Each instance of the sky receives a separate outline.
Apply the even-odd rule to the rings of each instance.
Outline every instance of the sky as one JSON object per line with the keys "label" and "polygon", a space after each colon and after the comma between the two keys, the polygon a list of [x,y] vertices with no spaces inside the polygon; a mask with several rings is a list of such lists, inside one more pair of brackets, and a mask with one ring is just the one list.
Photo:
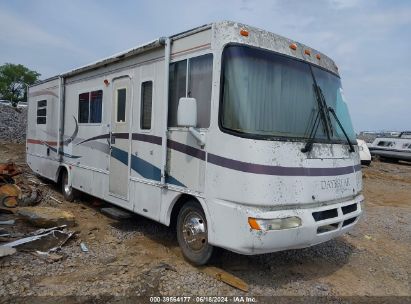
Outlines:
{"label": "sky", "polygon": [[236,21],[267,30],[305,44],[326,54],[334,60],[339,68],[346,98],[356,132],[367,130],[411,130],[411,0],[381,0],[238,0],[166,1],[152,0],[148,1],[62,0],[0,0],[0,65],[6,63],[22,64],[42,74],[41,79],[53,76],[155,39],[159,37],[175,34],[204,24],[222,20]]}

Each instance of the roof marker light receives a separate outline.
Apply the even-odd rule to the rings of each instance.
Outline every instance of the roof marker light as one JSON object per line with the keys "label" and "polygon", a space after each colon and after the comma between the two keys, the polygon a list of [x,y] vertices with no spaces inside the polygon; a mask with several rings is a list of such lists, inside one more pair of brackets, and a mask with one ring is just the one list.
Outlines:
{"label": "roof marker light", "polygon": [[290,44],[289,46],[292,50],[296,50],[297,49],[297,45],[294,43]]}
{"label": "roof marker light", "polygon": [[306,50],[305,48],[304,53],[309,56],[311,55],[311,51],[307,49]]}
{"label": "roof marker light", "polygon": [[320,54],[317,54],[316,57],[319,61],[321,58]]}
{"label": "roof marker light", "polygon": [[249,34],[248,30],[247,30],[243,28],[241,28],[240,31],[240,35],[247,37],[249,36]]}

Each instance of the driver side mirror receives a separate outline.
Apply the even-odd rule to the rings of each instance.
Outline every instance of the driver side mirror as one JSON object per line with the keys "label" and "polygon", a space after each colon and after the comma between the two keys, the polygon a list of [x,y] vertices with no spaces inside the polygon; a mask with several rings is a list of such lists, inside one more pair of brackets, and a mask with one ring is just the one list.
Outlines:
{"label": "driver side mirror", "polygon": [[197,102],[195,98],[190,98],[184,97],[179,99],[179,102],[177,112],[177,125],[181,127],[188,127],[188,130],[192,136],[196,139],[198,144],[203,148],[205,144],[205,134],[196,129],[197,123]]}
{"label": "driver side mirror", "polygon": [[197,125],[197,102],[195,98],[191,98],[183,97],[179,99],[179,100],[177,112],[177,125],[183,127],[196,127]]}

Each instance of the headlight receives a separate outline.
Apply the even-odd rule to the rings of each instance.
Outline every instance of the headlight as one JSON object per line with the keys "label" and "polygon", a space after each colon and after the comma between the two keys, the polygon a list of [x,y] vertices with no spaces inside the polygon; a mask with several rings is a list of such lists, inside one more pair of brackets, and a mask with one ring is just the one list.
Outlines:
{"label": "headlight", "polygon": [[301,226],[301,219],[298,217],[293,216],[293,217],[282,218],[272,219],[264,219],[248,218],[248,222],[251,228],[255,230],[261,230],[265,231],[274,230],[278,230],[296,228],[300,226]]}

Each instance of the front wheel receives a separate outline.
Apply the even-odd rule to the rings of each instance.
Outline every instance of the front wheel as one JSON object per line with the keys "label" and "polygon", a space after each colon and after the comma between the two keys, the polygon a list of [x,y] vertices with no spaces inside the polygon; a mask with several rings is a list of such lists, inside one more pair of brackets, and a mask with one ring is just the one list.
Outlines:
{"label": "front wheel", "polygon": [[194,201],[188,201],[180,210],[177,221],[177,237],[179,245],[185,258],[194,264],[199,266],[207,263],[211,258],[214,247],[208,243],[208,234],[206,217],[200,205]]}
{"label": "front wheel", "polygon": [[64,170],[62,174],[61,185],[62,189],[62,193],[65,200],[70,202],[74,201],[74,190],[70,184],[69,185],[68,174],[66,170]]}

